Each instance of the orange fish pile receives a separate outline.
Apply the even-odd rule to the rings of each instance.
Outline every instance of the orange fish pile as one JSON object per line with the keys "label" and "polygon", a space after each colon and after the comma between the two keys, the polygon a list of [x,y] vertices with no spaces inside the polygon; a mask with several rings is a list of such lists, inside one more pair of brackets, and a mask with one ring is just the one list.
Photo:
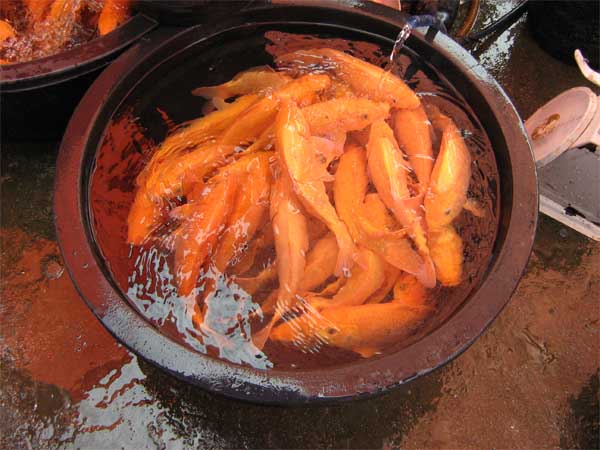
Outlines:
{"label": "orange fish pile", "polygon": [[23,62],[51,55],[68,49],[79,43],[84,42],[98,35],[104,35],[110,32],[126,21],[130,15],[130,0],[1,0],[0,5],[0,64]]}
{"label": "orange fish pile", "polygon": [[264,66],[241,73],[222,85],[198,88],[192,93],[209,99],[216,110],[179,128],[158,147],[136,180],[137,192],[128,219],[128,241],[136,246],[157,239],[172,250],[175,277],[180,295],[198,300],[194,323],[202,326],[202,297],[210,287],[201,275],[212,267],[225,274],[252,296],[270,286],[260,301],[262,312],[270,318],[252,338],[260,349],[270,339],[311,351],[328,344],[369,357],[387,345],[409,337],[433,310],[427,291],[439,284],[455,287],[462,280],[463,244],[452,223],[468,203],[471,157],[456,124],[434,107],[425,107],[413,90],[394,74],[337,50],[324,48],[292,52],[276,59],[277,70]]}

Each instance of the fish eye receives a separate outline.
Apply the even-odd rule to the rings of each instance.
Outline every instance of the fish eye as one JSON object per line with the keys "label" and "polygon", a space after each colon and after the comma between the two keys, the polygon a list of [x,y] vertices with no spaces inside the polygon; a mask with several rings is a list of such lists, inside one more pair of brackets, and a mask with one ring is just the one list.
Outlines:
{"label": "fish eye", "polygon": [[329,335],[333,335],[337,333],[337,329],[333,328],[334,327],[330,327],[326,330]]}

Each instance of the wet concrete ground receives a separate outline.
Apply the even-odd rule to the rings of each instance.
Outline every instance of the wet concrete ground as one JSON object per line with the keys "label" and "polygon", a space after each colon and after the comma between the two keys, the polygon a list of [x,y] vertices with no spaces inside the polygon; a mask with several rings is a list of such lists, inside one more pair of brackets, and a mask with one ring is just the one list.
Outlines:
{"label": "wet concrete ground", "polygon": [[[350,448],[597,448],[599,432],[599,349],[600,245],[541,215],[534,249],[527,271],[509,305],[468,351],[443,368],[382,397],[338,406],[291,408],[257,406],[217,397],[173,379],[125,350],[104,329],[82,302],[64,270],[55,240],[51,212],[52,190],[57,143],[2,143],[1,214],[0,327],[0,448],[221,448],[225,447]],[[572,86],[585,85],[576,68],[566,66],[541,51],[522,20],[489,44],[480,45],[477,51],[482,62],[500,80],[524,118],[556,94]],[[504,12],[514,1],[485,2],[480,24]]]}

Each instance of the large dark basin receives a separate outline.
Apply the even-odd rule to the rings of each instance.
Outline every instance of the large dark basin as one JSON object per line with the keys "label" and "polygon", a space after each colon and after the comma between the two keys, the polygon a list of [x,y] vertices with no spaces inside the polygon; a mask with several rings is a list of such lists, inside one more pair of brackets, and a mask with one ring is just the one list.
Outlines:
{"label": "large dark basin", "polygon": [[[95,82],[77,108],[62,143],[57,166],[55,201],[55,218],[58,237],[69,272],[83,298],[102,323],[122,342],[139,355],[180,378],[209,390],[245,400],[280,404],[348,400],[380,393],[425,374],[449,361],[467,348],[496,317],[509,300],[525,268],[534,238],[537,216],[537,186],[534,162],[522,122],[501,88],[466,51],[443,34],[413,35],[407,43],[410,50],[441,74],[469,105],[491,141],[499,176],[498,228],[490,255],[480,269],[480,276],[451,311],[410,345],[380,357],[324,369],[293,371],[275,369],[264,371],[219,360],[194,351],[160,331],[137,311],[128,301],[104,256],[106,249],[99,245],[90,204],[91,182],[98,156],[108,133],[114,133],[116,119],[129,110],[135,118],[143,111],[155,108],[152,91],[164,90],[169,72],[179,70],[191,59],[205,57],[217,74],[228,55],[219,54],[219,48],[247,47],[248,61],[239,61],[237,71],[249,67],[256,51],[252,43],[267,30],[328,35],[373,42],[390,49],[404,16],[374,5],[353,2],[354,6],[325,4],[321,6],[312,2],[305,5],[266,6],[247,11],[212,29],[194,27],[172,35],[157,35],[137,44],[113,63]],[[157,139],[165,135],[164,123],[141,114],[139,124]],[[177,122],[188,119],[184,113],[189,102],[189,91],[172,93],[182,106],[182,117],[170,117]],[[211,84],[211,80],[198,79],[198,85]],[[115,234],[122,224],[114,222]],[[121,139],[129,139],[126,132],[119,135]]]}

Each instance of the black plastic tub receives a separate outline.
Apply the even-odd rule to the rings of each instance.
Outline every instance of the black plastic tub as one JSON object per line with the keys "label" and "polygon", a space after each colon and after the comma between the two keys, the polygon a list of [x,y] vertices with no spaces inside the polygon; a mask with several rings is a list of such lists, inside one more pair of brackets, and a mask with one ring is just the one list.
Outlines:
{"label": "black plastic tub", "polygon": [[[409,49],[438,71],[468,103],[490,140],[499,176],[498,228],[489,257],[481,267],[481,276],[464,295],[459,304],[423,336],[405,347],[381,356],[332,367],[307,370],[261,370],[220,360],[194,351],[150,323],[128,300],[103,253],[111,243],[110,230],[117,236],[126,225],[117,221],[104,224],[103,249],[96,238],[100,236],[91,205],[91,184],[98,171],[113,171],[118,165],[96,165],[100,152],[114,151],[124,171],[132,170],[126,158],[137,151],[130,126],[139,125],[155,138],[165,137],[166,127],[154,101],[160,93],[173,105],[171,118],[177,123],[187,119],[185,110],[201,105],[199,100],[189,95],[189,88],[168,80],[173,74],[182,73],[190,61],[194,61],[198,86],[217,81],[215,77],[225,79],[250,65],[265,64],[254,59],[265,52],[256,46],[266,31],[274,29],[373,42],[390,49],[404,17],[372,4],[354,2],[350,5],[312,2],[304,5],[268,6],[243,13],[213,29],[194,27],[174,35],[153,38],[137,44],[118,59],[97,79],[75,111],[62,143],[58,160],[55,191],[55,222],[59,241],[69,273],[87,304],[110,332],[134,352],[177,377],[211,391],[248,401],[281,404],[340,401],[367,397],[386,391],[440,367],[464,351],[490,324],[508,302],[521,277],[529,257],[536,227],[538,203],[535,167],[524,127],[512,104],[498,85],[468,53],[452,40],[441,34],[426,38],[418,34],[411,36],[407,44]],[[127,194],[128,184],[113,183],[110,188]],[[107,207],[118,209],[122,206],[105,197]]]}
{"label": "black plastic tub", "polygon": [[26,62],[5,65],[0,68],[0,100],[2,111],[1,129],[3,138],[28,140],[49,139],[60,139],[75,107],[98,74],[126,48],[157,26],[156,21],[142,14],[136,14],[125,23],[107,35],[96,38],[67,51],[55,55]]}

